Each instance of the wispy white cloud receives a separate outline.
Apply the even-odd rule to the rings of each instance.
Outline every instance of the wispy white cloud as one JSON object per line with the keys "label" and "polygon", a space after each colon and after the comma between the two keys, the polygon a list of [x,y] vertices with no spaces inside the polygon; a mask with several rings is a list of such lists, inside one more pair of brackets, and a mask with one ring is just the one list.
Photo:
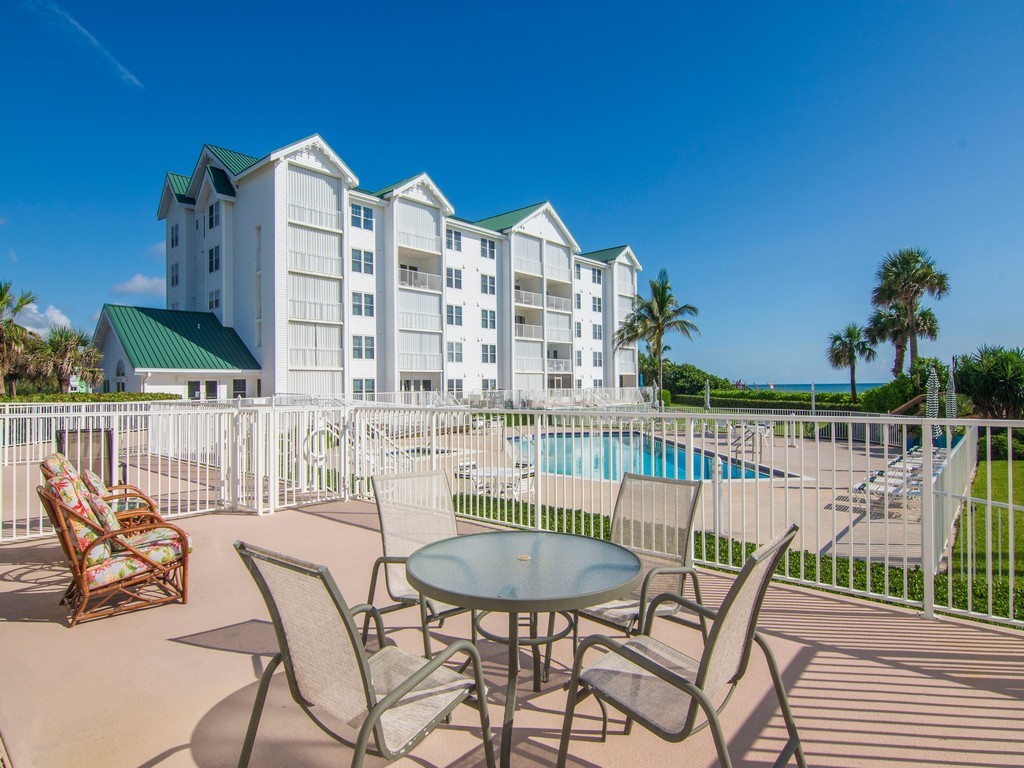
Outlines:
{"label": "wispy white cloud", "polygon": [[165,292],[166,286],[166,282],[165,278],[156,276],[150,277],[137,273],[130,280],[117,284],[112,287],[113,292],[119,294],[144,295],[162,296]]}
{"label": "wispy white cloud", "polygon": [[10,249],[8,254],[11,261],[12,262],[16,263],[18,259],[17,256],[16,252],[14,249]]}
{"label": "wispy white cloud", "polygon": [[67,11],[61,6],[52,0],[28,0],[27,4],[28,8],[38,15],[56,24],[62,29],[73,34],[100,55],[114,70],[125,83],[143,89],[142,83],[123,65],[117,60],[105,46]]}
{"label": "wispy white cloud", "polygon": [[148,256],[161,259],[165,258],[166,252],[166,240],[162,240],[146,248],[145,253]]}
{"label": "wispy white cloud", "polygon": [[18,316],[17,323],[30,330],[45,334],[51,327],[62,326],[72,326],[71,321],[68,316],[51,304],[42,313],[35,302],[26,306]]}

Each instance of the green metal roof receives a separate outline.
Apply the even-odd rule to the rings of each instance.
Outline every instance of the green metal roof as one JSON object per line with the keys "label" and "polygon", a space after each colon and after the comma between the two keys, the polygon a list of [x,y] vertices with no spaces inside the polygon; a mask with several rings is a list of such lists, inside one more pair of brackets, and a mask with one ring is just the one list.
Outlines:
{"label": "green metal roof", "polygon": [[479,226],[501,232],[513,227],[528,217],[547,204],[547,200],[542,202],[497,215],[475,221],[474,223]]}
{"label": "green metal roof", "polygon": [[235,195],[235,190],[227,174],[220,168],[213,166],[207,166],[207,171],[211,179],[214,188],[217,194],[234,197]]}
{"label": "green metal roof", "polygon": [[179,202],[191,204],[195,202],[193,198],[189,197],[187,193],[191,180],[189,176],[168,172],[167,179],[176,198]]}
{"label": "green metal roof", "polygon": [[628,247],[628,245],[621,245],[615,247],[579,254],[580,257],[605,263],[610,263],[617,259]]}
{"label": "green metal roof", "polygon": [[231,150],[207,144],[205,146],[213,155],[219,159],[233,176],[236,176],[257,163],[261,159]]}
{"label": "green metal roof", "polygon": [[425,172],[420,172],[376,191],[369,193],[378,197],[382,197],[388,193],[414,179],[422,175]]}
{"label": "green metal roof", "polygon": [[362,187],[354,187],[352,191],[358,192],[372,196],[377,195],[373,191]]}
{"label": "green metal roof", "polygon": [[184,311],[106,304],[103,308],[133,367],[137,369],[216,370],[260,370],[259,364],[234,330],[223,326],[213,313]]}

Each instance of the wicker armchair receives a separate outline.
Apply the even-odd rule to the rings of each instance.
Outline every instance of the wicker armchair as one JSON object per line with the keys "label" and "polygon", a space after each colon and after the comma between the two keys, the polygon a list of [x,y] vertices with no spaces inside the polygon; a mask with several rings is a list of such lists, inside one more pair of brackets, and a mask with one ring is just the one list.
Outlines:
{"label": "wicker armchair", "polygon": [[64,476],[72,481],[80,494],[91,493],[102,497],[118,516],[134,523],[144,523],[143,513],[160,516],[156,503],[137,486],[125,484],[107,486],[99,475],[89,470],[85,470],[80,473],[64,454],[56,452],[48,455],[40,462],[39,467],[45,481],[57,476]]}
{"label": "wicker armchair", "polygon": [[[607,716],[604,701],[627,716],[626,733],[634,720],[667,741],[678,742],[710,725],[721,768],[731,768],[732,763],[718,715],[725,708],[745,672],[753,642],[763,649],[789,737],[774,766],[782,768],[795,754],[797,765],[806,768],[806,762],[777,662],[765,639],[756,632],[756,623],[771,577],[798,531],[796,525],[753,553],[741,570],[718,611],[712,611],[673,592],[656,596],[645,616],[642,634],[620,643],[599,634],[586,638],[580,645],[574,662],[557,764],[558,768],[565,767],[574,712],[578,702],[592,693],[599,701],[603,716],[602,741],[607,735]],[[651,632],[660,604],[676,603],[712,622],[700,659],[694,659],[653,638]],[[588,667],[582,667],[585,654],[594,646],[609,651]],[[693,628],[702,629],[701,623],[684,622]]]}
{"label": "wicker armchair", "polygon": [[[352,768],[362,766],[372,736],[376,753],[391,761],[411,751],[437,724],[447,719],[458,704],[467,704],[479,710],[487,767],[494,768],[495,762],[480,658],[475,646],[465,640],[454,642],[430,661],[385,643],[383,623],[379,610],[368,604],[348,607],[328,569],[240,542],[234,545],[261,592],[273,622],[280,648],[262,675],[239,762],[239,768],[248,765],[269,686],[276,668],[283,662],[293,699],[320,728],[337,740],[353,747]],[[364,612],[375,621],[378,650],[369,654],[362,642],[355,617]],[[459,652],[466,654],[474,670],[472,679],[442,665]],[[352,741],[337,731],[337,727],[358,731]]]}
{"label": "wicker armchair", "polygon": [[[641,585],[634,593],[623,598],[581,610],[581,615],[615,629],[620,629],[628,635],[637,633],[644,625],[648,602],[655,595],[668,592],[683,596],[685,581],[689,576],[697,603],[702,603],[698,577],[693,562],[693,526],[702,488],[701,482],[658,478],[626,473],[623,478],[613,511],[611,526],[611,541],[632,551],[641,561],[645,576]],[[680,604],[665,602],[659,608],[659,615],[670,615],[681,610]],[[574,640],[578,643],[578,620]]]}
{"label": "wicker armchair", "polygon": [[37,493],[56,532],[72,575],[72,581],[61,600],[69,609],[71,626],[85,620],[117,614],[179,600],[186,604],[188,593],[188,559],[192,543],[184,531],[154,515],[135,512],[127,513],[132,523],[124,524],[125,516],[115,514],[102,497],[87,492],[81,493],[74,481],[60,474],[47,480],[45,486],[37,486]]}

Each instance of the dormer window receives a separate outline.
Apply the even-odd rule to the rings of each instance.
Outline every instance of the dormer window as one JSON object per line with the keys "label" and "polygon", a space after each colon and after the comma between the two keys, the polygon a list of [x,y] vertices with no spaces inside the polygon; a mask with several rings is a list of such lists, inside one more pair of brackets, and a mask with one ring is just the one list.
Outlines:
{"label": "dormer window", "polygon": [[208,223],[207,225],[208,229],[212,229],[220,224],[220,202],[218,201],[210,205],[208,209]]}

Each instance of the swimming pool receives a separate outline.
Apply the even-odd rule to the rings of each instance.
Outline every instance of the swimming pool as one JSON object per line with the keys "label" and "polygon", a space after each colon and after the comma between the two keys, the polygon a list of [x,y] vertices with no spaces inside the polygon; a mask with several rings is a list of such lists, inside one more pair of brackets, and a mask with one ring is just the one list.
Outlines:
{"label": "swimming pool", "polygon": [[[723,479],[750,479],[771,477],[767,473],[731,461],[712,453],[704,453],[698,450],[689,457],[686,450],[671,443],[635,432],[572,432],[541,435],[541,468],[543,472],[587,479],[619,480],[627,472],[656,477],[686,479],[687,460],[690,464],[689,479],[713,479],[713,467],[716,460],[721,464]],[[533,438],[509,438],[515,454],[524,460],[533,454]]]}

